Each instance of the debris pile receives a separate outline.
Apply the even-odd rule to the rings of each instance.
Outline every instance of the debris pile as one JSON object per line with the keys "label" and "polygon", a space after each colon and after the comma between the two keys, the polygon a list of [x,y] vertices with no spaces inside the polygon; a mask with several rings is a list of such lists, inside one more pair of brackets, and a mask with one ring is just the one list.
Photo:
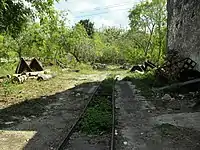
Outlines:
{"label": "debris pile", "polygon": [[167,64],[167,63],[161,67],[159,67],[156,71],[157,76],[159,76],[159,78],[163,78],[169,81],[185,81],[196,78],[196,77],[200,77],[200,73],[196,70],[194,70],[195,65],[196,67],[196,62],[195,62],[189,58],[184,58],[184,59]]}
{"label": "debris pile", "polygon": [[138,72],[143,73],[147,71],[148,67],[152,69],[155,69],[156,78],[160,81],[164,83],[173,83],[179,81],[183,82],[200,78],[200,72],[197,70],[195,70],[197,63],[190,58],[184,58],[180,56],[179,56],[177,52],[173,50],[174,51],[170,51],[163,65],[158,67],[154,64],[148,60],[144,62],[145,63],[139,65],[135,65],[131,68],[130,72]]}
{"label": "debris pile", "polygon": [[44,69],[41,62],[40,62],[35,58],[30,61],[28,59],[27,61],[22,58],[21,59],[16,69],[15,74],[11,75],[7,75],[7,76],[3,78],[8,78],[12,80],[13,83],[22,83],[29,79],[36,79],[40,81],[43,80],[48,80],[56,76],[55,74],[49,74],[51,73],[50,70],[44,70]]}
{"label": "debris pile", "polygon": [[91,63],[92,68],[95,69],[106,69],[107,68],[106,64],[96,63]]}
{"label": "debris pile", "polygon": [[120,68],[120,69],[129,70],[131,67],[132,66],[128,63],[124,63]]}
{"label": "debris pile", "polygon": [[165,94],[161,99],[166,101],[170,101],[172,98],[169,94]]}
{"label": "debris pile", "polygon": [[157,67],[156,66],[156,65],[151,62],[148,60],[143,63],[144,64],[135,65],[131,68],[130,72],[138,72],[143,73],[147,71],[148,67],[152,69]]}

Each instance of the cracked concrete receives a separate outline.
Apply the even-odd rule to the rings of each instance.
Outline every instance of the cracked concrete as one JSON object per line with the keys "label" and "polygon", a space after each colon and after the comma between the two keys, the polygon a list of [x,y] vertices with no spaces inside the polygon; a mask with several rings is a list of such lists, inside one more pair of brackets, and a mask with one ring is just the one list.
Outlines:
{"label": "cracked concrete", "polygon": [[186,113],[170,114],[166,114],[151,118],[153,119],[151,120],[156,122],[155,123],[160,125],[165,124],[169,124],[179,127],[190,128],[200,131],[200,112],[195,112],[197,113]]}
{"label": "cracked concrete", "polygon": [[116,98],[117,118],[116,116],[117,121],[116,132],[117,132],[116,139],[116,150],[170,150],[200,150],[200,118],[200,112],[195,113],[163,114],[159,110],[155,110],[156,108],[148,99],[148,101],[137,91],[137,87],[130,82],[124,81],[118,81],[115,88],[117,92]]}

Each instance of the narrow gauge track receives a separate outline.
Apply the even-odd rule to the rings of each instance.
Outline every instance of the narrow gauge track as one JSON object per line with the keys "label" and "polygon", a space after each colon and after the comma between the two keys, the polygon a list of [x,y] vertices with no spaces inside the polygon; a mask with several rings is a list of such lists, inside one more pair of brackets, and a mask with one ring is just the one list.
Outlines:
{"label": "narrow gauge track", "polygon": [[[65,150],[66,147],[69,142],[70,138],[76,129],[77,126],[79,122],[80,122],[84,115],[89,105],[95,96],[99,89],[102,84],[103,81],[101,81],[94,91],[92,95],[90,96],[89,100],[81,114],[77,120],[73,125],[69,131],[66,135],[64,139],[65,140],[62,140],[60,144],[56,149],[57,150]],[[113,81],[112,92],[112,96],[111,94],[112,98],[112,130],[110,142],[110,146],[109,148],[110,150],[114,150],[115,148],[115,93],[114,95],[115,89],[115,84],[116,80],[115,77]]]}
{"label": "narrow gauge track", "polygon": [[115,150],[115,126],[116,122],[115,111],[115,84],[117,80],[117,78],[115,77],[113,82],[112,97],[112,130],[111,141],[110,150]]}

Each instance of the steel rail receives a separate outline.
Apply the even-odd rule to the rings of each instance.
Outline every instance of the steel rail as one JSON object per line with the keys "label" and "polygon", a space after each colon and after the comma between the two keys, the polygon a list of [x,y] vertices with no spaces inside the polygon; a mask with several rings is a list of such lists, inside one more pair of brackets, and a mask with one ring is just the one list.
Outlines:
{"label": "steel rail", "polygon": [[113,82],[112,97],[112,130],[111,143],[110,150],[115,150],[115,120],[116,122],[115,113],[115,84],[117,80],[116,76]]}
{"label": "steel rail", "polygon": [[76,121],[71,128],[64,139],[63,140],[58,147],[58,148],[55,149],[58,150],[64,150],[67,145],[69,141],[71,136],[76,128],[76,127],[84,115],[88,107],[96,93],[100,86],[103,81],[101,81],[97,87],[95,89],[93,93],[90,97],[88,102],[84,108],[84,109],[77,120]]}

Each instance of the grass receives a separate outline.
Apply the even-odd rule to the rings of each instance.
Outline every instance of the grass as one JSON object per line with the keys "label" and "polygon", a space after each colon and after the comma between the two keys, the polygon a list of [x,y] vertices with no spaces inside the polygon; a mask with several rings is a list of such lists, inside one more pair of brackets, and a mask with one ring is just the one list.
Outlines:
{"label": "grass", "polygon": [[0,66],[0,77],[8,74],[13,74],[15,71],[17,64],[18,63],[1,63]]}
{"label": "grass", "polygon": [[112,117],[111,108],[110,104],[106,98],[99,98],[98,101],[99,103],[94,105],[87,110],[86,114],[81,123],[81,128],[82,132],[89,134],[98,134],[105,133],[109,132],[112,126],[111,121]]}
{"label": "grass", "polygon": [[[5,122],[9,122],[14,120],[15,123],[22,121],[23,116],[30,118],[33,116],[37,117],[41,115],[45,110],[45,106],[55,101],[56,97],[56,93],[63,92],[69,90],[73,90],[74,86],[78,86],[87,83],[94,82],[101,75],[106,73],[104,72],[100,72],[91,70],[86,68],[81,70],[80,72],[63,71],[59,68],[55,66],[51,66],[51,67],[46,68],[51,70],[52,74],[56,72],[57,76],[49,81],[38,81],[34,79],[30,79],[26,81],[22,84],[13,84],[8,80],[4,80],[0,85],[0,118]],[[0,121],[0,128],[7,127],[7,125],[3,124],[2,125]],[[12,119],[13,115],[19,118],[17,119]],[[102,111],[100,109],[97,114]],[[105,113],[102,114],[106,115]],[[90,110],[93,111],[95,110]]]}
{"label": "grass", "polygon": [[131,73],[127,74],[127,76],[122,80],[129,81],[133,82],[141,92],[142,95],[146,97],[150,97],[149,98],[153,97],[151,87],[152,89],[152,87],[155,83],[155,78],[153,72],[150,72],[150,71],[144,74],[136,73]]}
{"label": "grass", "polygon": [[[106,73],[110,74],[109,79],[105,80],[102,86],[103,91],[99,93],[101,96],[94,100],[90,108],[87,113],[88,119],[84,120],[85,125],[83,123],[82,129],[89,132],[96,133],[108,132],[110,130],[112,113],[111,106],[111,96],[104,96],[111,94],[112,90],[113,76],[120,72],[107,70],[105,71],[98,71],[94,70],[88,65],[83,64],[72,69],[80,69],[80,72],[63,71],[60,67],[54,66],[47,67],[44,69],[50,69],[52,73],[56,73],[57,75],[56,77],[48,81],[42,81],[40,82],[34,79],[30,79],[26,81],[22,84],[13,84],[8,80],[4,80],[0,85],[0,104],[1,112],[0,117],[5,119],[5,121],[9,121],[9,115],[10,117],[15,113],[21,116],[29,116],[33,115],[36,116],[43,112],[44,107],[47,103],[51,101],[51,97],[56,93],[61,92],[68,90],[76,85],[81,85],[79,84],[91,82],[92,76],[86,76],[89,75],[95,74],[95,78],[98,78],[98,76]],[[6,65],[1,67],[4,71],[1,72],[1,75],[12,74],[14,73],[17,64]],[[48,99],[41,99],[42,96],[48,97]],[[96,116],[101,119],[95,120]]]}
{"label": "grass", "polygon": [[[31,99],[40,97],[41,96],[46,96],[55,94],[55,93],[63,91],[68,89],[76,84],[77,85],[86,82],[90,80],[89,78],[86,80],[77,80],[78,76],[99,73],[91,70],[89,68],[84,70],[84,69],[77,73],[75,72],[66,71],[62,71],[59,67],[55,66],[51,66],[44,69],[50,69],[52,73],[56,73],[57,75],[56,77],[48,81],[42,81],[40,82],[34,79],[30,79],[25,82],[22,84],[14,84],[9,81],[10,80],[5,80],[1,83],[0,84],[0,107],[7,107],[14,104],[21,102],[27,99]],[[5,75],[8,73],[13,73],[16,66],[15,67],[7,65],[6,66],[1,66],[1,70],[4,67],[5,71],[1,75]],[[83,67],[81,68],[86,68],[87,67]]]}
{"label": "grass", "polygon": [[159,96],[162,95],[163,95],[163,91],[159,91],[155,92],[152,90],[152,87],[155,87],[164,86],[162,82],[161,84],[156,78],[154,72],[154,70],[150,70],[152,71],[149,71],[143,74],[137,73],[128,73],[126,77],[122,80],[129,81],[131,81],[135,86],[136,84],[137,89],[140,90],[141,95],[145,97],[146,99],[146,100],[150,101],[156,105],[159,98],[157,98],[158,94]]}
{"label": "grass", "polygon": [[142,75],[138,73],[125,73],[125,71],[118,71],[114,70],[116,71],[110,71],[110,76],[105,80],[103,82],[98,92],[98,96],[93,99],[92,102],[87,110],[85,115],[83,119],[80,123],[80,127],[81,131],[87,134],[98,135],[104,133],[109,133],[111,132],[112,124],[112,102],[111,97],[112,99],[112,94],[114,78],[115,75],[120,74],[127,75],[127,77],[123,79],[126,80],[134,82],[138,87],[141,90],[142,94],[148,97],[153,97],[152,95],[152,91],[150,90],[150,86],[154,83],[155,79],[154,81],[153,73],[151,72]]}
{"label": "grass", "polygon": [[113,85],[113,78],[109,78],[105,80],[104,80],[100,88],[100,90],[98,94],[92,101],[92,102],[89,107],[86,111],[86,113],[83,119],[80,123],[80,129],[83,133],[97,135],[105,133],[109,133],[111,132],[112,124],[112,98],[111,100]]}

